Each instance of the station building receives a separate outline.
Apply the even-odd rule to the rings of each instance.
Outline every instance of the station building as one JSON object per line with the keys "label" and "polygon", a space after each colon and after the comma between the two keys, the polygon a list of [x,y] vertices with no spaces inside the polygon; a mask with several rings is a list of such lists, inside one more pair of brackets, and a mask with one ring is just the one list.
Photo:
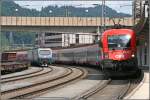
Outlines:
{"label": "station building", "polygon": [[58,48],[61,47],[67,47],[75,45],[86,44],[91,44],[95,42],[95,36],[91,35],[88,35],[91,33],[78,33],[72,34],[66,33],[68,34],[62,33],[41,33],[43,34],[38,34],[36,35],[36,39],[35,41],[36,45],[40,45],[42,47]]}

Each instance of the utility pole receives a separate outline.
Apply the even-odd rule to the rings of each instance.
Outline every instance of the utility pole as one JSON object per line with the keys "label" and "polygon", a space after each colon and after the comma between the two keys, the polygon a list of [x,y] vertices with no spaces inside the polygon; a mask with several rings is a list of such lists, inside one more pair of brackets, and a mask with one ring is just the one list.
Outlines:
{"label": "utility pole", "polygon": [[102,0],[102,12],[101,25],[102,26],[101,33],[105,30],[105,21],[106,13],[105,0]]}
{"label": "utility pole", "polygon": [[9,40],[10,46],[12,49],[13,43],[13,32],[10,32],[9,35]]}
{"label": "utility pole", "polygon": [[65,7],[65,17],[68,17],[68,8],[66,4]]}

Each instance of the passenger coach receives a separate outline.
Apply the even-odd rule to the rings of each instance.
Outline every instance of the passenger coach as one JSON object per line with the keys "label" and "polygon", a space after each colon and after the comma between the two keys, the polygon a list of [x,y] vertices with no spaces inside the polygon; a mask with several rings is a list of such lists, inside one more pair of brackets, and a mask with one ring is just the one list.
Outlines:
{"label": "passenger coach", "polygon": [[53,58],[56,64],[57,63],[73,64],[88,65],[92,65],[96,66],[100,68],[105,72],[106,72],[110,75],[132,75],[136,74],[139,70],[137,63],[136,50],[136,35],[134,31],[130,29],[109,29],[111,30],[106,30],[103,34],[99,42],[96,44],[87,45],[73,48],[68,48],[64,49],[54,50],[53,54]]}

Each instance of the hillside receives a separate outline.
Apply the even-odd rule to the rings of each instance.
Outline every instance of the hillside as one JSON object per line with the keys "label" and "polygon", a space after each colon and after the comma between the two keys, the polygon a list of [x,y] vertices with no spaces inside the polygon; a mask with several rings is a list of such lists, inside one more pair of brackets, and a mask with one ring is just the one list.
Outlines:
{"label": "hillside", "polygon": [[[43,10],[39,11],[38,11],[34,9],[30,9],[24,8],[20,6],[12,1],[8,0],[4,0],[2,3],[2,15],[5,16],[46,16],[44,17],[50,16],[61,17],[68,16],[72,17],[76,16],[81,17],[85,16],[88,17],[92,17],[103,16],[101,15],[102,11],[101,13],[102,6],[100,5],[98,5],[94,7],[85,8],[77,7],[79,8],[72,6],[60,6],[62,7],[54,6],[49,6],[41,9]],[[114,10],[113,9],[108,7],[107,5],[106,8],[106,16],[109,17],[128,17],[132,15],[122,13],[118,13]],[[18,9],[18,11],[14,11],[17,9]]]}

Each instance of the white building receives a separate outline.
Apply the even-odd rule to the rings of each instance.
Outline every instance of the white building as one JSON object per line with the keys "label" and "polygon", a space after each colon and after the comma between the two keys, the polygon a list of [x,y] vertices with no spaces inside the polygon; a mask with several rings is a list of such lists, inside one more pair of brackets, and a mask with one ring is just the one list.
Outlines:
{"label": "white building", "polygon": [[85,44],[90,44],[94,43],[95,39],[94,36],[89,33],[80,33],[72,34],[66,33],[68,34],[60,33],[43,33],[36,35],[36,41],[35,39],[36,45],[40,45],[42,47],[52,47],[50,48],[55,47],[55,48],[58,47],[66,47],[74,45]]}

